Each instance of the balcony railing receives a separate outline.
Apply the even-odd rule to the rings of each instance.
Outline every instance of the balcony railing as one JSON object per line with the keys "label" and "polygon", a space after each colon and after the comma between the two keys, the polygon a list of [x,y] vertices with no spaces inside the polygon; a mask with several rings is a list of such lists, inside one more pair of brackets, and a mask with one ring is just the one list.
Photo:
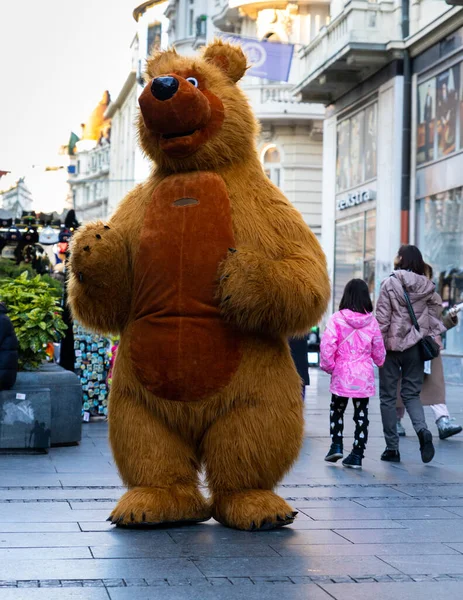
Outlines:
{"label": "balcony railing", "polygon": [[340,14],[330,23],[321,29],[316,38],[301,51],[304,72],[308,75],[318,72],[324,64],[328,64],[344,51],[348,52],[350,46],[371,45],[372,48],[386,45],[393,41],[400,40],[399,21],[399,16],[394,10],[394,2],[382,0],[374,4],[366,0],[352,0]]}
{"label": "balcony railing", "polygon": [[261,120],[269,119],[273,121],[293,119],[299,120],[303,119],[322,118],[324,111],[322,106],[302,102],[301,95],[294,95],[293,90],[294,86],[290,84],[251,84],[244,81],[242,85],[243,91],[247,96],[257,117]]}

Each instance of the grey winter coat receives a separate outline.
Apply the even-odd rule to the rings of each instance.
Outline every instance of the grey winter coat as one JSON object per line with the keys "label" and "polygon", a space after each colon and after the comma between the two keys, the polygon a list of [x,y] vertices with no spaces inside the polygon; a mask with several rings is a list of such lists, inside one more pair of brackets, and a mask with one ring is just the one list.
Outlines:
{"label": "grey winter coat", "polygon": [[[397,270],[388,278],[382,284],[376,308],[376,315],[387,350],[402,352],[414,346],[424,337],[428,335],[435,338],[441,335],[446,330],[440,318],[442,307],[442,300],[435,291],[435,286],[428,278],[409,271]],[[419,333],[412,324],[404,296],[403,285],[405,285],[420,327]]]}

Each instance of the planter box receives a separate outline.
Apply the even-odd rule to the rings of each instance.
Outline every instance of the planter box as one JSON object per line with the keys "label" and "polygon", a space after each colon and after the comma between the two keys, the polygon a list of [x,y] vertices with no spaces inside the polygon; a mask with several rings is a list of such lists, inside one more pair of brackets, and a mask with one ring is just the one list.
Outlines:
{"label": "planter box", "polygon": [[79,378],[73,373],[64,369],[58,365],[45,362],[38,371],[19,371],[13,391],[27,393],[28,389],[46,388],[50,390],[51,410],[51,445],[59,445],[76,444],[81,440],[82,418],[82,391]]}
{"label": "planter box", "polygon": [[50,446],[51,434],[51,397],[50,390],[46,388],[31,388],[26,391],[10,390],[0,392],[0,449],[18,450],[45,449]]}

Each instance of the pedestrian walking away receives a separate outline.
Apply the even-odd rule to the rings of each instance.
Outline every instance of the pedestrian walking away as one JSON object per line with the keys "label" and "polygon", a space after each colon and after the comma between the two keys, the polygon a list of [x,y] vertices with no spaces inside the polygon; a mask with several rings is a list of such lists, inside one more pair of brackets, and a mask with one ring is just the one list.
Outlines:
{"label": "pedestrian walking away", "polygon": [[344,467],[361,469],[368,437],[368,412],[369,398],[375,394],[374,364],[381,366],[384,362],[386,353],[380,329],[373,313],[373,308],[367,285],[363,280],[355,279],[347,283],[338,311],[330,318],[321,342],[321,369],[331,375],[330,391],[332,395],[330,410],[330,430],[332,443],[329,451],[325,458],[326,462],[336,462],[343,457],[343,438],[344,414],[350,397],[353,401],[355,429],[353,449],[349,456],[342,461]]}
{"label": "pedestrian walking away", "polygon": [[[400,462],[399,441],[396,407],[398,385],[401,380],[401,396],[420,442],[421,459],[426,463],[430,462],[434,456],[434,448],[431,434],[426,424],[424,412],[420,399],[424,378],[424,360],[421,349],[421,341],[426,337],[437,338],[446,330],[440,319],[442,302],[435,290],[435,286],[425,275],[425,265],[421,252],[416,246],[407,245],[400,248],[394,264],[395,268],[394,273],[383,282],[378,299],[376,316],[383,336],[387,352],[384,366],[380,371],[380,405],[386,448],[381,457],[383,461]],[[412,323],[411,310],[415,315],[419,329]],[[410,308],[407,302],[407,295],[410,302]]]}
{"label": "pedestrian walking away", "polygon": [[[440,355],[431,362],[430,369],[430,373],[424,375],[424,382],[420,398],[423,405],[431,408],[438,431],[440,440],[443,440],[462,432],[462,426],[453,423],[446,404],[446,393],[442,357]],[[458,317],[459,307],[454,307],[449,310],[447,314],[442,318],[442,310],[441,315],[444,327],[447,331],[458,325]],[[406,433],[401,421],[404,415],[404,408],[399,392],[398,396],[397,411],[398,422],[397,429],[399,436],[405,436]],[[425,266],[425,274],[432,281],[433,279],[433,270],[431,266],[427,264]],[[442,345],[441,338],[436,338],[440,345]]]}

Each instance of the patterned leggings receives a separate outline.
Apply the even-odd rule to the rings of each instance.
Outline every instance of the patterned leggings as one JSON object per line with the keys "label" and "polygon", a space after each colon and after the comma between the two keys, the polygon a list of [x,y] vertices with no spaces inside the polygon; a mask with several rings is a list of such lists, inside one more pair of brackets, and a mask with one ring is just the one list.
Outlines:
{"label": "patterned leggings", "polygon": [[[364,452],[368,438],[368,427],[369,423],[368,416],[368,408],[369,398],[353,398],[354,410],[354,421],[356,425],[354,437],[353,453],[358,455],[363,458]],[[337,396],[333,394],[330,407],[330,427],[332,443],[343,445],[344,414],[348,403],[348,398]]]}

